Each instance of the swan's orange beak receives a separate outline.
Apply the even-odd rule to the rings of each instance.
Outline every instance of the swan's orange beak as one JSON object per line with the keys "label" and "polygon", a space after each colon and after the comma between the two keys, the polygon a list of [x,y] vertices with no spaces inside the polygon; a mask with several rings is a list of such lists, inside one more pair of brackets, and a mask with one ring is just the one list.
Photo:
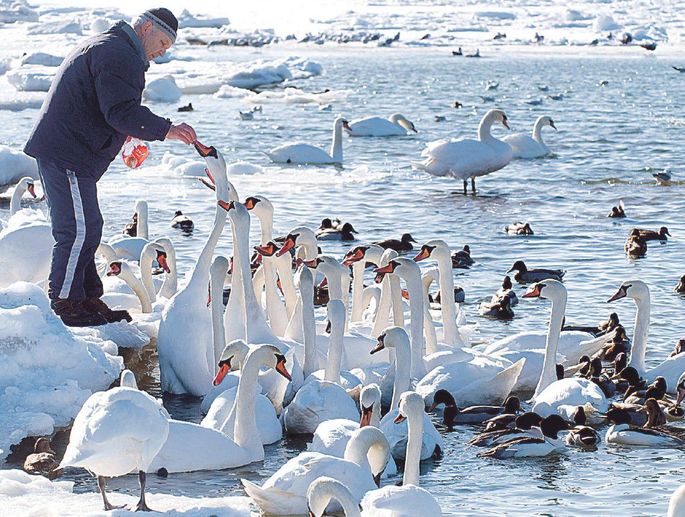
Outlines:
{"label": "swan's orange beak", "polygon": [[627,296],[627,289],[624,285],[620,286],[618,290],[611,298],[607,300],[607,303],[609,303]]}
{"label": "swan's orange beak", "polygon": [[245,201],[244,206],[249,210],[253,209],[260,200],[258,198],[252,197],[248,197]]}
{"label": "swan's orange beak", "polygon": [[121,262],[113,262],[109,264],[109,269],[107,273],[107,276],[116,276],[120,274],[121,272]]}
{"label": "swan's orange beak", "polygon": [[392,273],[394,271],[394,267],[392,263],[389,263],[389,264],[383,267],[374,269],[374,273],[376,273],[375,281],[376,283],[380,283],[383,279],[384,275],[388,273]]}
{"label": "swan's orange beak", "polygon": [[171,272],[167,262],[167,255],[165,252],[161,251],[157,251],[157,261],[164,271],[164,272],[168,274]]}
{"label": "swan's orange beak", "polygon": [[525,298],[539,298],[541,295],[542,284],[536,283],[525,293],[524,293],[522,297]]}
{"label": "swan's orange beak", "polygon": [[255,246],[255,250],[261,255],[269,257],[273,256],[277,250],[277,246],[273,241],[269,241],[266,245],[262,246],[262,245]]}
{"label": "swan's orange beak", "polygon": [[234,208],[234,201],[227,202],[222,200],[218,200],[217,202],[218,206],[219,206],[225,210],[228,211]]}
{"label": "swan's orange beak", "polygon": [[288,235],[285,240],[284,244],[276,254],[277,258],[288,252],[295,247],[296,241],[295,243],[296,238],[292,235]]}
{"label": "swan's orange beak", "polygon": [[369,426],[371,423],[372,414],[373,410],[373,406],[369,407],[362,406],[360,425],[358,426],[361,428],[367,426]]}
{"label": "swan's orange beak", "polygon": [[217,153],[215,148],[210,146],[210,147],[204,145],[196,140],[193,144],[198,153],[203,157],[212,156],[216,158],[217,157]]}
{"label": "swan's orange beak", "polygon": [[424,245],[423,247],[422,245],[421,251],[412,259],[416,262],[429,258],[431,255],[431,251],[428,246]]}
{"label": "swan's orange beak", "polygon": [[396,424],[399,424],[406,420],[406,417],[401,414],[398,413],[397,417],[392,421]]}
{"label": "swan's orange beak", "polygon": [[292,380],[291,376],[286,369],[285,365],[286,361],[286,359],[283,355],[277,354],[277,360],[276,371],[290,381]]}
{"label": "swan's orange beak", "polygon": [[365,250],[360,247],[356,247],[356,248],[348,252],[343,259],[342,264],[345,266],[349,266],[355,263],[364,258],[365,254]]}
{"label": "swan's orange beak", "polygon": [[218,386],[222,382],[225,377],[230,371],[231,367],[230,364],[230,360],[228,361],[224,361],[220,364],[220,368],[213,382],[213,386]]}

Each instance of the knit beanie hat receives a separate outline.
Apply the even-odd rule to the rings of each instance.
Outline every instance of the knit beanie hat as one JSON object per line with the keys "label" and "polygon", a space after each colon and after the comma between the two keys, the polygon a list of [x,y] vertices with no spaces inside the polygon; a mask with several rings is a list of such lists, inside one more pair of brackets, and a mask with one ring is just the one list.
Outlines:
{"label": "knit beanie hat", "polygon": [[170,10],[165,8],[155,8],[147,10],[143,13],[142,17],[151,21],[169,37],[172,41],[172,43],[175,42],[178,28],[178,20]]}

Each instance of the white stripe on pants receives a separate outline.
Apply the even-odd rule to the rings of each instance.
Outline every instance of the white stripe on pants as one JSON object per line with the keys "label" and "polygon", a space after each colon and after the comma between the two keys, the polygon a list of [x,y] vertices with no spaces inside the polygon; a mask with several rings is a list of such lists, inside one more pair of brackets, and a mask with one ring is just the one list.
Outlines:
{"label": "white stripe on pants", "polygon": [[86,229],[84,211],[77,178],[73,171],[67,170],[67,176],[69,181],[71,194],[76,226],[76,236],[70,252],[65,275],[61,290],[58,297],[62,299],[67,299],[70,293],[75,271],[80,255],[86,235]]}

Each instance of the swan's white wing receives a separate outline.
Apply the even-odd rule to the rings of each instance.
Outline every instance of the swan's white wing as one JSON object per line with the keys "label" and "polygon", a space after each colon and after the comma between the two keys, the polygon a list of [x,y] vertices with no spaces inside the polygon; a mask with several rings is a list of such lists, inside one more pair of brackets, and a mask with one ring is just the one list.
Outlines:
{"label": "swan's white wing", "polygon": [[465,139],[460,141],[446,142],[432,146],[427,149],[427,159],[423,164],[423,168],[431,174],[440,175],[448,174],[463,179],[493,171],[500,167],[498,156],[493,148],[477,140]]}
{"label": "swan's white wing", "polygon": [[347,132],[352,136],[403,136],[407,134],[407,131],[399,125],[392,122],[386,118],[378,117],[368,117],[351,122],[349,125],[351,130]]}
{"label": "swan's white wing", "polygon": [[659,375],[665,378],[667,385],[667,389],[669,393],[675,393],[676,388],[679,378],[685,371],[685,353],[682,353],[668,358],[654,368],[646,372],[645,376],[648,382],[653,382]]}
{"label": "swan's white wing", "polygon": [[557,414],[560,406],[582,406],[589,402],[598,412],[605,413],[608,409],[608,403],[602,391],[597,385],[586,379],[566,378],[554,382],[551,384],[537,396],[532,410],[543,417],[553,414]]}
{"label": "swan's white wing", "polygon": [[12,283],[21,280],[34,283],[44,281],[48,276],[54,241],[49,224],[30,224],[14,228],[5,228],[0,234],[0,287],[6,287]]}
{"label": "swan's white wing", "polygon": [[359,412],[354,402],[342,387],[329,382],[323,382],[315,380],[307,383],[298,391],[290,405],[283,411],[283,420],[287,433],[313,433],[320,422],[336,418],[358,421],[360,417]]}
{"label": "swan's white wing", "polygon": [[503,138],[503,141],[510,145],[513,151],[513,156],[517,158],[523,158],[530,159],[544,156],[549,153],[549,149],[532,138],[530,135],[522,133],[517,133]]}
{"label": "swan's white wing", "polygon": [[330,155],[320,148],[308,144],[300,143],[286,144],[270,150],[267,154],[274,162],[279,163],[308,164],[321,163],[321,164],[334,163],[335,161]]}
{"label": "swan's white wing", "polygon": [[312,441],[308,446],[308,451],[320,453],[342,458],[349,440],[354,432],[359,429],[359,423],[351,420],[341,419],[333,419],[320,423],[315,431]]}
{"label": "swan's white wing", "polygon": [[442,513],[440,507],[433,496],[425,489],[411,485],[407,485],[399,487],[390,485],[367,493],[361,502],[364,515],[380,517],[414,517],[420,515],[435,517],[440,517]]}

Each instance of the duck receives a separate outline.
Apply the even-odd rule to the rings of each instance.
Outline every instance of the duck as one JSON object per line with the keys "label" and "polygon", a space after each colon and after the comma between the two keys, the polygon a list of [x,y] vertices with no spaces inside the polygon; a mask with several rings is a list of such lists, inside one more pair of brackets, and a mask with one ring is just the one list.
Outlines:
{"label": "duck", "polygon": [[511,279],[508,275],[505,275],[502,282],[501,287],[491,298],[491,302],[494,302],[504,297],[509,298],[509,305],[512,307],[518,305],[518,297],[513,289],[513,285]]}
{"label": "duck", "polygon": [[[366,426],[354,432],[345,450],[344,458],[313,452],[304,452],[286,462],[276,472],[260,485],[246,479],[240,479],[248,495],[264,513],[275,515],[299,515],[308,513],[306,493],[312,482],[323,475],[330,476],[347,486],[356,501],[360,501],[365,493],[376,488],[387,462],[389,450],[388,441],[380,430],[372,426]],[[333,505],[330,510],[335,511],[340,510]]]}
{"label": "duck", "polygon": [[413,249],[412,243],[418,242],[408,233],[404,233],[399,240],[395,239],[385,239],[387,240],[372,242],[376,245],[384,249],[391,249],[397,251],[398,253],[412,251]]}
{"label": "duck", "polygon": [[663,226],[657,231],[653,230],[639,229],[633,229],[631,233],[636,230],[642,239],[646,241],[655,240],[663,241],[667,241],[669,236],[671,236],[667,227]]}
{"label": "duck", "polygon": [[58,467],[60,463],[56,458],[55,453],[52,449],[48,438],[42,437],[37,439],[34,445],[34,452],[27,456],[23,464],[24,471],[30,474],[39,475],[43,475],[49,479],[54,479],[62,475],[63,470]]}
{"label": "duck", "polygon": [[[531,412],[526,412],[517,416],[509,414],[496,417],[489,420],[485,430],[472,438],[467,444],[480,447],[492,447],[510,440],[514,438],[531,437],[540,438],[542,434],[539,427],[543,419],[537,413]],[[506,424],[493,423],[506,418]],[[493,424],[489,424],[492,420]]]}
{"label": "duck", "polygon": [[388,486],[367,492],[360,503],[364,515],[370,516],[387,514],[399,517],[411,517],[419,515],[440,517],[442,513],[440,506],[432,495],[427,491],[419,486],[420,478],[420,464],[422,452],[421,438],[424,434],[425,416],[423,399],[419,394],[410,391],[402,394],[396,417],[392,420],[396,425],[407,421],[408,432],[405,455],[405,465],[402,486]]}
{"label": "duck", "polygon": [[[159,356],[161,389],[166,393],[205,396],[212,384],[215,355],[212,337],[211,311],[207,306],[207,291],[213,252],[226,223],[227,211],[223,207],[229,204],[229,189],[225,161],[222,154],[215,147],[206,147],[197,140],[194,144],[196,150],[205,160],[214,183],[217,203],[215,211],[214,224],[185,286],[173,295],[163,310],[159,326],[157,348]],[[196,343],[197,347],[187,347],[188,342]]]}
{"label": "duck", "polygon": [[676,344],[673,351],[669,354],[669,357],[673,357],[682,353],[685,353],[685,339],[680,339]]}
{"label": "duck", "polygon": [[192,103],[188,103],[187,105],[183,106],[177,108],[177,112],[190,112],[194,111],[194,107],[193,107]]}
{"label": "duck", "polygon": [[348,121],[341,117],[337,117],[334,122],[333,136],[330,154],[318,147],[303,143],[296,143],[286,144],[275,148],[265,153],[274,163],[300,164],[336,164],[341,165],[343,161],[342,134],[342,130],[349,128]]}
{"label": "duck", "polygon": [[681,294],[685,294],[685,275],[684,275],[680,277],[680,279],[674,288],[674,292]]}
{"label": "duck", "polygon": [[511,224],[504,227],[505,230],[508,234],[513,235],[535,235],[533,230],[528,222],[525,223],[521,222],[515,222]]}
{"label": "duck", "polygon": [[510,145],[513,151],[513,158],[531,159],[543,157],[550,154],[550,150],[543,140],[541,132],[543,127],[548,126],[556,130],[556,126],[551,117],[545,115],[537,118],[533,127],[532,136],[521,133],[511,135],[504,138],[503,141]]}
{"label": "duck", "polygon": [[536,457],[544,457],[564,447],[565,437],[558,434],[563,430],[568,430],[570,427],[569,423],[560,416],[555,414],[551,414],[543,419],[539,426],[542,433],[542,437],[521,437],[512,439],[501,443],[484,452],[478,456],[502,459]]}
{"label": "duck", "polygon": [[539,269],[529,269],[522,260],[517,260],[507,272],[517,271],[514,278],[517,282],[523,284],[542,281],[548,279],[552,279],[561,282],[566,272],[563,270],[555,269],[557,270],[537,268]]}
{"label": "duck", "polygon": [[596,357],[591,360],[590,373],[590,380],[600,387],[606,397],[611,398],[616,392],[616,387],[615,383],[602,374],[602,363],[600,357]]}
{"label": "duck", "polygon": [[637,308],[629,366],[635,367],[639,376],[643,377],[648,382],[652,382],[659,376],[664,377],[669,393],[675,393],[681,375],[685,369],[685,354],[679,354],[668,358],[650,369],[646,369],[645,358],[648,338],[650,318],[650,293],[648,285],[640,280],[629,280],[622,283],[618,290],[607,302],[612,302],[624,298],[632,298]]}
{"label": "duck", "polygon": [[606,413],[606,419],[611,425],[607,431],[605,437],[605,442],[609,445],[647,446],[664,447],[681,447],[685,445],[685,441],[676,436],[660,430],[632,426],[630,414],[623,409],[613,407]]}
{"label": "duck", "polygon": [[652,175],[655,179],[658,185],[666,186],[670,185],[671,181],[673,177],[671,172],[669,169],[656,173],[652,173]]}
{"label": "duck", "polygon": [[587,418],[586,416],[584,406],[578,406],[573,415],[573,422],[575,425],[569,429],[565,437],[565,443],[568,445],[573,445],[583,447],[592,447],[597,445],[600,441],[600,437],[596,430],[591,427],[586,425]]}
{"label": "duck", "polygon": [[456,423],[461,424],[468,424],[481,423],[498,415],[503,414],[514,415],[521,410],[520,400],[515,396],[509,396],[501,406],[472,406],[459,409],[453,396],[448,391],[440,389],[436,392],[433,398],[433,402],[428,411],[432,412],[438,405],[445,404],[444,418],[445,424],[449,427]]}
{"label": "duck", "polygon": [[321,231],[317,231],[317,239],[321,240],[353,241],[357,239],[354,235],[358,233],[354,228],[351,223],[346,222],[338,228],[331,228]]}
{"label": "duck", "polygon": [[475,178],[489,174],[506,166],[513,157],[513,151],[507,143],[492,136],[490,132],[493,123],[500,123],[509,130],[507,115],[500,109],[492,109],[485,114],[480,123],[478,130],[478,140],[464,139],[456,141],[449,141],[441,140],[428,143],[421,156],[425,157],[425,161],[413,164],[417,168],[423,170],[434,176],[450,176],[463,180],[463,192],[467,193],[468,179],[471,179],[472,193],[476,194],[475,183]]}
{"label": "duck", "polygon": [[596,336],[604,335],[618,327],[620,323],[617,313],[613,312],[609,314],[609,315],[606,321],[601,321],[597,326],[575,326],[565,325],[565,319],[562,327],[562,331],[577,331],[586,332]]}
{"label": "duck", "polygon": [[467,54],[463,57],[472,58],[478,58],[482,57],[480,55],[479,49],[476,49],[476,51],[470,54]]}
{"label": "duck", "polygon": [[630,404],[643,404],[649,398],[660,400],[664,398],[667,392],[667,384],[664,377],[659,376],[650,384],[643,389],[639,389],[636,387],[631,386],[626,391],[624,397],[624,402]]}
{"label": "duck", "polygon": [[192,220],[188,216],[183,214],[180,210],[175,211],[175,212],[171,222],[171,227],[177,229],[183,230],[185,232],[191,232],[194,228],[194,224]]}
{"label": "duck", "polygon": [[137,235],[138,217],[138,213],[136,212],[132,215],[132,220],[126,224],[121,234],[131,237],[136,237]]}
{"label": "duck", "polygon": [[121,375],[120,386],[105,391],[93,393],[85,402],[75,418],[66,451],[58,468],[64,468],[68,466],[84,468],[96,476],[99,490],[102,496],[105,511],[116,509],[107,499],[105,478],[122,476],[134,470],[138,472],[140,487],[140,498],[134,510],[150,511],[145,500],[145,490],[146,474],[149,466],[166,441],[169,431],[169,415],[160,402],[148,394],[138,390],[133,373],[129,370],[124,370]]}
{"label": "duck", "polygon": [[470,247],[467,245],[465,245],[462,250],[455,251],[451,257],[452,263],[452,267],[456,269],[467,269],[476,262],[471,258],[470,251]]}
{"label": "duck", "polygon": [[624,249],[629,258],[640,258],[645,256],[647,252],[647,245],[646,240],[642,237],[637,229],[633,229],[630,233],[624,245]]}
{"label": "duck", "polygon": [[459,47],[458,50],[454,51],[453,49],[452,54],[454,56],[463,56],[463,52],[461,47]]}
{"label": "duck", "polygon": [[368,117],[351,121],[345,130],[350,137],[376,137],[399,136],[406,136],[410,130],[411,132],[418,133],[413,123],[407,119],[404,115],[396,113],[386,118],[376,116]]}
{"label": "duck", "polygon": [[607,217],[612,218],[625,218],[626,216],[624,208],[625,208],[623,201],[624,200],[619,200],[619,202],[617,206],[613,206],[607,216]]}
{"label": "duck", "polygon": [[488,302],[482,302],[479,307],[479,314],[482,316],[502,320],[510,320],[514,318],[515,314],[511,306],[511,300],[507,295],[497,300]]}

